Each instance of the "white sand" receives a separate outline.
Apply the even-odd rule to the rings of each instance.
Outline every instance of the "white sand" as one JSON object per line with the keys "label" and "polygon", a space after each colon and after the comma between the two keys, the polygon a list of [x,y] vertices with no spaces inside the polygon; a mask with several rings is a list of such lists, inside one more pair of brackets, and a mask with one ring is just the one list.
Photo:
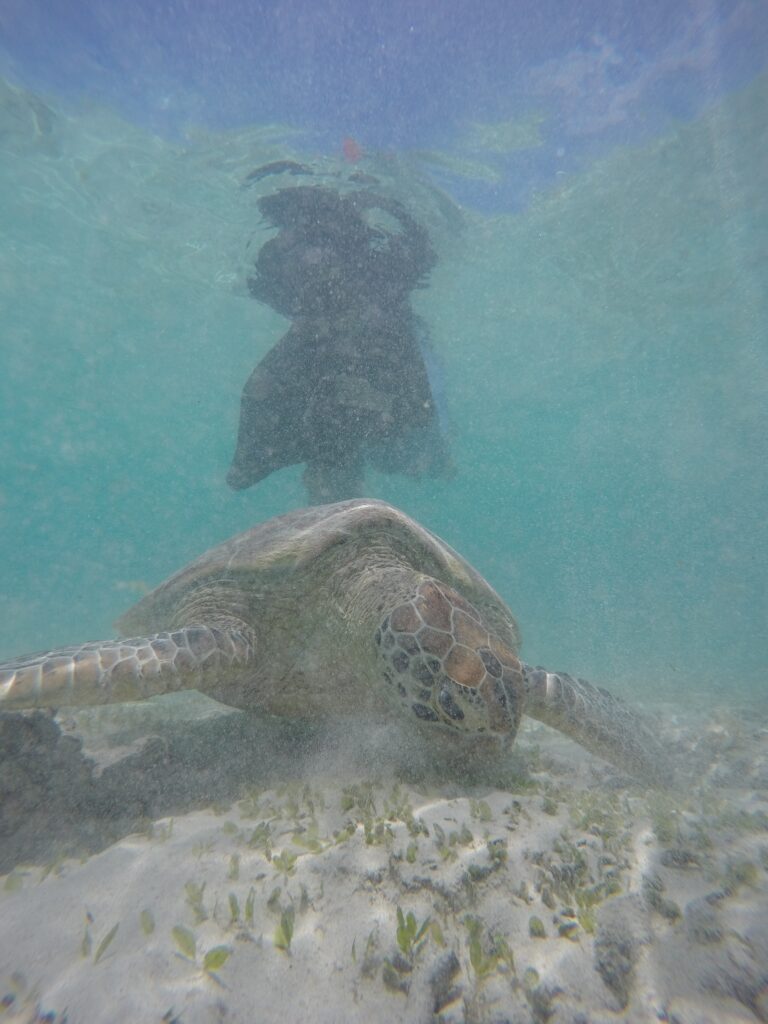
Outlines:
{"label": "white sand", "polygon": [[[260,792],[224,811],[202,810],[155,823],[152,835],[131,835],[84,861],[19,867],[0,881],[0,998],[7,997],[0,1020],[95,1024],[110,1022],[276,1022],[433,1021],[674,1022],[692,1024],[768,1020],[768,790],[751,785],[748,771],[673,797],[613,786],[613,773],[543,727],[527,727],[521,740],[536,769],[526,792],[421,790],[384,781],[349,792],[354,779],[325,776]],[[397,907],[431,923],[415,948],[397,942]],[[739,757],[765,758],[767,732],[752,723],[740,724]],[[276,946],[276,933],[286,912],[296,917],[289,951]],[[195,936],[195,960],[184,956],[172,929],[182,927]],[[205,953],[223,945],[230,954],[216,972],[203,970]],[[97,948],[116,924],[119,929],[96,963]],[[531,918],[539,918],[547,937],[531,937]],[[204,887],[197,911],[188,886]],[[707,733],[720,743],[717,723]],[[730,762],[720,753],[720,774]]]}

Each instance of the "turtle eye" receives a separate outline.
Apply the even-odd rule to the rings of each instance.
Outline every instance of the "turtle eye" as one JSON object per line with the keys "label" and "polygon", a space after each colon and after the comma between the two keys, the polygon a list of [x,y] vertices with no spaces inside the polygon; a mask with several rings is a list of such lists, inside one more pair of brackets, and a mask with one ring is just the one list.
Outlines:
{"label": "turtle eye", "polygon": [[513,653],[484,627],[480,613],[456,591],[434,580],[424,580],[410,599],[397,606],[383,621],[374,638],[385,663],[384,679],[399,700],[421,721],[439,722],[455,730],[514,735],[518,727],[522,705],[522,677],[519,663]]}

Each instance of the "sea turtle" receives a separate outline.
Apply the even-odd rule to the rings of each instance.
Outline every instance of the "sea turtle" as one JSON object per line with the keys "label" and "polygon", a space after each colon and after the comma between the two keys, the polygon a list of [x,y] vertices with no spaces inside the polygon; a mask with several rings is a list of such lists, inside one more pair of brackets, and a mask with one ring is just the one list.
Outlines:
{"label": "sea turtle", "polygon": [[608,692],[569,675],[532,667],[518,659],[519,636],[514,618],[500,597],[470,564],[434,534],[397,509],[379,500],[358,499],[296,511],[267,521],[211,549],[139,601],[116,625],[129,639],[94,642],[27,656],[0,664],[0,710],[131,701],[178,690],[196,689],[234,708],[294,717],[336,718],[347,712],[399,714],[434,751],[504,751],[514,738],[523,712],[557,729],[600,756],[650,782],[668,782],[663,748],[644,718]]}

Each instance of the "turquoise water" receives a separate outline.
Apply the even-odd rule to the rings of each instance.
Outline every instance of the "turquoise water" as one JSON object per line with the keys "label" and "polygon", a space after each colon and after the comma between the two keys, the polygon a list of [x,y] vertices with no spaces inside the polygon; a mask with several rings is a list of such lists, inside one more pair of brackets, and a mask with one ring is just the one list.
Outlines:
{"label": "turquoise water", "polygon": [[[415,742],[405,724],[343,718],[329,731],[228,711],[193,693],[94,710],[0,714],[0,954],[0,1016],[26,1021],[262,1020],[558,1020],[766,1020],[767,635],[768,239],[768,75],[643,147],[618,148],[577,176],[561,175],[521,213],[491,216],[466,208],[464,232],[454,233],[400,159],[442,256],[430,284],[413,302],[431,332],[458,475],[452,481],[416,481],[369,473],[369,493],[402,507],[464,553],[505,597],[520,619],[525,660],[582,675],[646,706],[685,781],[665,792],[625,778],[528,715],[503,775],[461,751]],[[258,164],[303,152],[301,139],[279,124],[167,142],[101,109],[41,99],[0,80],[0,292],[3,332],[0,350],[0,656],[114,635],[112,624],[145,590],[223,538],[305,502],[299,466],[238,494],[226,487],[243,382],[286,329],[286,321],[248,296],[246,277],[261,236],[254,191],[241,185]]]}
{"label": "turquoise water", "polygon": [[[490,217],[468,212],[465,236],[450,247],[417,304],[441,356],[458,477],[448,483],[369,475],[369,491],[402,507],[467,555],[507,599],[520,620],[527,660],[567,669],[641,697],[666,692],[765,692],[766,658],[768,359],[767,235],[768,79],[764,75],[746,90],[643,148],[617,150],[579,177],[564,177],[522,214]],[[0,167],[0,298],[3,310],[0,459],[0,655],[112,635],[111,623],[141,591],[230,533],[304,503],[299,469],[283,471],[242,495],[228,491],[224,479],[234,444],[240,389],[255,363],[283,333],[286,321],[246,296],[246,247],[257,221],[254,198],[238,186],[252,167],[291,149],[279,128],[191,136],[184,144],[161,141],[104,110],[42,106],[20,90],[0,85],[4,152]]]}

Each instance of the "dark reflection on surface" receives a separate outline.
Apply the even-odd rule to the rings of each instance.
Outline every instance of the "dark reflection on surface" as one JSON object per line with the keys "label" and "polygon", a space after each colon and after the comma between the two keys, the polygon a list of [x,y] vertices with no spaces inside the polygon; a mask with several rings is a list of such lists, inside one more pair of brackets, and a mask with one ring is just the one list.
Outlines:
{"label": "dark reflection on surface", "polygon": [[410,309],[410,291],[422,285],[437,260],[426,230],[395,200],[367,189],[342,194],[323,186],[297,186],[261,198],[258,208],[279,233],[261,247],[249,285],[252,295],[293,321],[290,330],[255,368],[243,391],[237,448],[227,479],[233,489],[247,488],[282,466],[306,463],[304,480],[311,503],[322,503],[363,495],[366,462],[385,472],[428,477],[450,476],[453,466],[439,422],[427,366],[430,350],[426,326]]}

